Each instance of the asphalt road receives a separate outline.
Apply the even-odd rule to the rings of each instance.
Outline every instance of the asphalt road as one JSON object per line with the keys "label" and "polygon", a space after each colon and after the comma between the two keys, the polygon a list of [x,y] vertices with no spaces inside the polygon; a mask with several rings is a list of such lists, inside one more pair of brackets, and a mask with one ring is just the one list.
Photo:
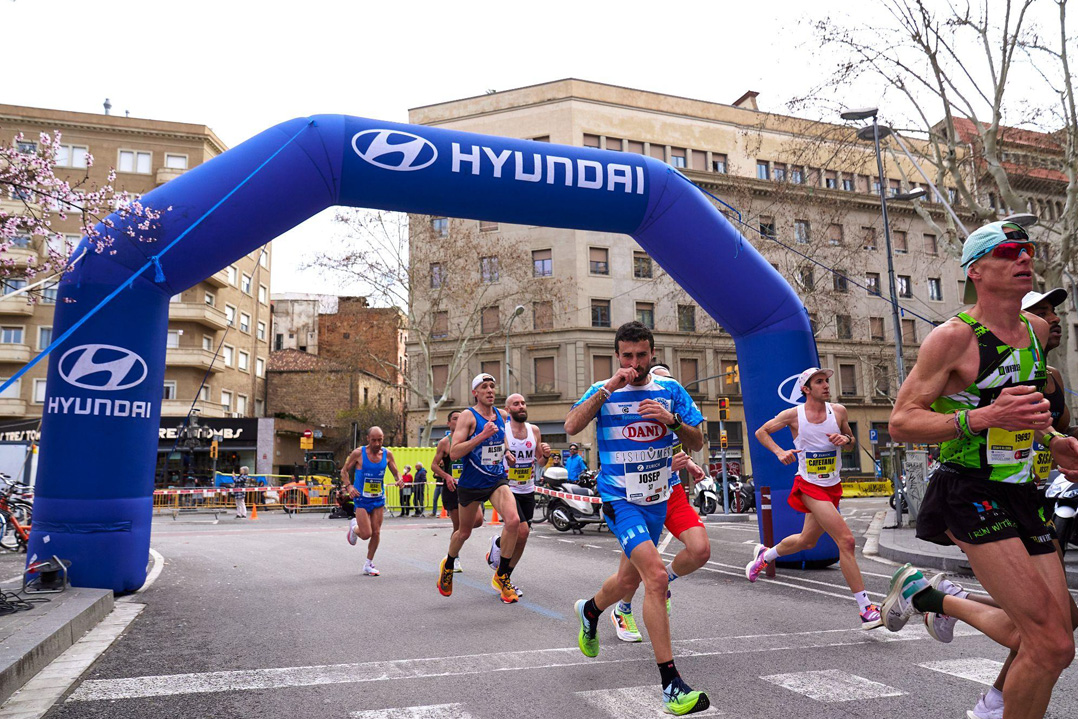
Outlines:
{"label": "asphalt road", "polygon": [[[590,596],[616,565],[620,548],[608,532],[591,529],[583,535],[560,534],[539,524],[513,580],[526,591],[523,602],[509,607],[498,602],[483,558],[493,530],[478,529],[462,554],[466,572],[457,575],[453,597],[443,598],[436,590],[437,565],[449,539],[449,520],[387,519],[376,563],[383,575],[375,578],[360,575],[366,548],[345,543],[345,522],[312,515],[290,518],[264,512],[257,521],[196,517],[155,519],[152,546],[166,558],[159,580],[138,599],[148,607],[49,716],[64,719],[91,717],[327,717],[445,719],[650,716],[659,714],[658,673],[648,644],[619,643],[607,614],[600,623],[600,657],[588,660],[577,649],[573,601]],[[709,691],[714,707],[708,714],[742,718],[829,717],[964,717],[996,672],[1006,652],[962,624],[952,645],[937,644],[916,621],[899,633],[861,631],[855,605],[837,567],[812,571],[779,570],[777,580],[748,584],[742,573],[756,538],[755,524],[710,525],[713,559],[704,570],[674,582],[672,628],[677,666],[691,686]],[[1077,669],[1065,673],[1049,714],[1058,718],[1078,716]],[[856,499],[842,503],[858,541],[884,500]],[[866,559],[860,563],[871,595],[881,600],[894,567]]]}

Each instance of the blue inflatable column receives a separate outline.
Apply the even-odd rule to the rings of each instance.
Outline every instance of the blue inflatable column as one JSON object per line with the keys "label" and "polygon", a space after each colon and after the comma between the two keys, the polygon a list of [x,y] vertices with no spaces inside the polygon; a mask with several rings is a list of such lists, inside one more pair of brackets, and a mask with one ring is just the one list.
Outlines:
{"label": "blue inflatable column", "polygon": [[[56,554],[73,562],[68,573],[74,586],[108,587],[120,592],[137,590],[145,580],[149,551],[152,499],[165,355],[169,295],[143,278],[111,300],[108,312],[99,313],[82,326],[50,357],[33,527],[27,557],[43,559]],[[84,259],[83,280],[77,285],[67,281],[61,284],[54,322],[54,334],[58,336],[129,276],[132,271],[91,254]],[[93,277],[96,268],[105,276]]]}

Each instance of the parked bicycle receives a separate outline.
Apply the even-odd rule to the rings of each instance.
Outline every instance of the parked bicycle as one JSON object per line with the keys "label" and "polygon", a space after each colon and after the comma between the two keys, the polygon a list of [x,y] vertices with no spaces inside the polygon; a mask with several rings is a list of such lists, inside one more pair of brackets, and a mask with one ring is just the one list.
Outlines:
{"label": "parked bicycle", "polygon": [[15,484],[8,475],[0,473],[0,548],[12,551],[26,551],[32,519],[32,491],[22,485]]}

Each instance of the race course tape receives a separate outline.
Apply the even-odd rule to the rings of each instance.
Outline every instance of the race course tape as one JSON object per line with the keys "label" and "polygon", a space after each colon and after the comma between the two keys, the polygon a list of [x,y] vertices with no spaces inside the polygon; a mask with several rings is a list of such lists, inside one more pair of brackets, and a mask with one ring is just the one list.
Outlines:
{"label": "race course tape", "polygon": [[559,498],[596,504],[602,504],[602,498],[595,496],[585,496],[572,494],[548,489],[544,487],[536,486],[535,491],[542,494]]}

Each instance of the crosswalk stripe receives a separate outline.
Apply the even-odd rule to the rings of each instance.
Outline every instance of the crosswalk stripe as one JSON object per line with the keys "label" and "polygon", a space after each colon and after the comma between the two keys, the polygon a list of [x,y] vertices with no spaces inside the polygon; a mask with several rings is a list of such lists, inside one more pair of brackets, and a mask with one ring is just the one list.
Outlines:
{"label": "crosswalk stripe", "polygon": [[906,694],[895,688],[838,670],[824,670],[762,676],[761,679],[821,702],[842,702],[899,696]]}
{"label": "crosswalk stripe", "polygon": [[[576,692],[576,694],[598,710],[616,719],[627,717],[646,719],[658,719],[671,716],[664,711],[662,703],[662,692],[657,685],[644,686]],[[692,714],[695,716],[718,716],[722,714],[712,705],[706,710]]]}
{"label": "crosswalk stripe", "polygon": [[1001,662],[983,658],[963,658],[952,660],[945,660],[921,663],[918,666],[934,671],[969,680],[990,686],[994,683],[1003,665]]}
{"label": "crosswalk stripe", "polygon": [[465,711],[459,703],[394,708],[351,712],[349,716],[353,719],[473,719],[472,715]]}

